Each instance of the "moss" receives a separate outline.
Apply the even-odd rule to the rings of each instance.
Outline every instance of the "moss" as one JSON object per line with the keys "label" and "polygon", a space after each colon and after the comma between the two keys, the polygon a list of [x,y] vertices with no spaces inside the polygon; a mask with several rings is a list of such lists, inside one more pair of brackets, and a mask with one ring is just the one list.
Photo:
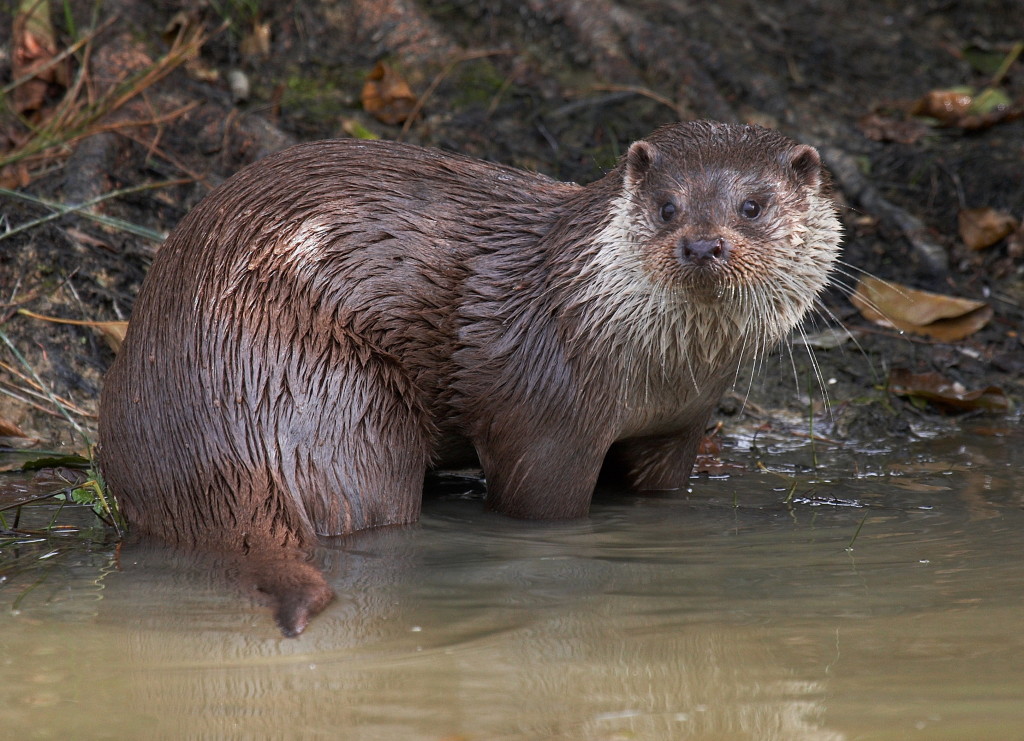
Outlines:
{"label": "moss", "polygon": [[292,71],[285,79],[280,102],[287,116],[301,121],[301,128],[310,128],[321,133],[333,130],[341,113],[356,108],[366,70],[349,71],[344,75],[323,74],[323,70],[315,71]]}
{"label": "moss", "polygon": [[452,92],[453,109],[490,106],[493,100],[508,87],[506,76],[497,68],[490,58],[469,61],[456,65],[451,74],[447,86]]}

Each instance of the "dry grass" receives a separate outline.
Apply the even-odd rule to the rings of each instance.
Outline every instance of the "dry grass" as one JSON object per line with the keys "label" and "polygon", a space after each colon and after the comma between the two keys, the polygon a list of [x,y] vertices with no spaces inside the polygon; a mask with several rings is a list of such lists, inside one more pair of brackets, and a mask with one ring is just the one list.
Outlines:
{"label": "dry grass", "polygon": [[[93,25],[72,42],[58,50],[49,14],[51,4],[42,0],[23,0],[16,12],[11,49],[15,79],[0,89],[0,186],[0,198],[23,200],[47,209],[50,213],[0,233],[1,241],[73,212],[108,227],[158,241],[164,236],[145,227],[114,219],[95,210],[103,202],[142,190],[181,184],[182,179],[118,189],[81,204],[61,204],[27,193],[22,189],[44,174],[61,169],[78,141],[101,133],[116,132],[157,150],[161,126],[187,112],[191,105],[157,113],[147,102],[146,92],[172,72],[197,57],[209,35],[199,24],[180,24],[160,57],[127,71],[117,80],[100,80],[95,71],[94,55],[118,19],[113,17]],[[71,504],[87,505],[120,535],[123,524],[115,503],[110,499],[94,466],[78,461],[78,467],[85,466],[70,481],[55,481],[49,489],[26,501],[0,502],[0,557],[6,547],[60,535],[65,541],[70,532],[61,515]],[[71,401],[57,395],[2,329],[2,325],[36,297],[31,291],[19,296],[19,286],[5,286],[0,301],[0,342],[13,362],[0,364],[0,392],[24,405],[63,418],[92,454],[91,442],[83,421],[90,415]],[[40,506],[54,514],[46,521],[26,529],[20,525],[24,507],[41,513]],[[53,469],[76,465],[66,459],[43,459],[35,462]],[[17,430],[0,424],[0,430]],[[49,558],[50,548],[39,559]]]}
{"label": "dry grass", "polygon": [[[189,107],[136,120],[110,121],[111,115],[121,109],[176,69],[197,56],[208,36],[201,27],[184,25],[178,30],[165,54],[141,69],[112,84],[99,85],[92,77],[91,62],[96,42],[115,20],[111,18],[98,25],[77,41],[0,90],[0,114],[7,138],[13,145],[0,154],[0,182],[24,185],[37,173],[60,165],[78,140],[104,132],[158,126],[185,113]],[[77,70],[55,106],[37,111],[18,110],[15,104],[18,89],[46,76],[49,71],[70,61],[76,62]]]}

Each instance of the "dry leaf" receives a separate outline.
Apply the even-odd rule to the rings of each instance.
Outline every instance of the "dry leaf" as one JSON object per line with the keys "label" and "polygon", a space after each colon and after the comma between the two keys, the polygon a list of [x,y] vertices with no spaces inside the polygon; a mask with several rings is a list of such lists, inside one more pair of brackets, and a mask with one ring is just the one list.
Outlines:
{"label": "dry leaf", "polygon": [[21,187],[27,186],[31,181],[31,176],[27,166],[24,162],[19,162],[0,168],[0,187],[6,188],[10,190]]}
{"label": "dry leaf", "polygon": [[1012,215],[986,207],[966,209],[960,211],[958,217],[960,238],[971,250],[982,250],[996,243],[1016,230],[1020,224]]}
{"label": "dry leaf", "polygon": [[959,119],[966,115],[973,102],[973,91],[966,88],[931,91],[918,100],[912,108],[912,114],[920,116],[925,116],[936,119],[945,125],[951,126],[955,125]]}
{"label": "dry leaf", "polygon": [[269,23],[254,23],[253,28],[240,42],[239,50],[243,58],[251,61],[269,58],[271,50],[271,28]]}
{"label": "dry leaf", "polygon": [[988,323],[992,316],[992,310],[988,303],[923,291],[866,276],[861,279],[851,297],[851,301],[866,319],[880,325],[932,337],[945,342],[957,341],[978,331]]}
{"label": "dry leaf", "polygon": [[20,309],[18,313],[36,319],[53,323],[90,327],[98,331],[115,353],[120,351],[128,325],[128,321],[99,321],[73,320],[42,315],[25,309]]}
{"label": "dry leaf", "polygon": [[730,462],[723,461],[721,457],[722,449],[722,442],[719,434],[722,428],[721,422],[713,430],[702,436],[699,446],[694,466],[694,473],[704,473],[713,476],[725,476],[736,470],[743,470],[744,467]]}
{"label": "dry leaf", "polygon": [[128,325],[128,321],[110,321],[108,322],[94,322],[88,325],[99,331],[115,354],[119,352],[124,340]]}
{"label": "dry leaf", "polygon": [[1005,412],[1011,409],[1010,401],[1003,390],[993,385],[980,390],[968,391],[960,384],[936,373],[915,374],[906,369],[892,369],[888,382],[889,390],[894,394],[922,399],[948,411],[963,411],[981,409],[997,412]]}
{"label": "dry leaf", "polygon": [[984,129],[1001,122],[1019,117],[1021,113],[1020,106],[1014,106],[1007,94],[994,86],[977,91],[967,87],[953,89],[931,91],[913,104],[912,115],[928,117],[947,127],[957,127],[967,130]]}
{"label": "dry leaf", "polygon": [[368,76],[362,91],[362,103],[365,110],[383,123],[390,125],[395,125],[405,122],[416,104],[416,98],[406,80],[392,68],[380,61]]}
{"label": "dry leaf", "polygon": [[66,63],[59,63],[44,69],[58,53],[56,37],[50,18],[50,3],[46,0],[22,0],[13,22],[12,33],[12,79],[17,80],[32,74],[30,79],[14,88],[12,95],[12,103],[15,111],[26,116],[44,109],[50,84],[66,86],[68,79]]}

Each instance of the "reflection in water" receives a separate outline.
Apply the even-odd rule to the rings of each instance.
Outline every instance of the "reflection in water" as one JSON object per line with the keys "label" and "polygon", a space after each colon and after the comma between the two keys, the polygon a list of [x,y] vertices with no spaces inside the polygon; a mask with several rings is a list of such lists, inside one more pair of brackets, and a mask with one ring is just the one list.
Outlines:
{"label": "reflection in water", "polygon": [[[839,739],[836,733],[819,730],[821,682],[797,678],[767,628],[749,625],[743,615],[710,617],[708,605],[690,614],[679,607],[691,581],[685,560],[661,545],[652,550],[670,556],[663,562],[633,539],[621,543],[609,527],[602,534],[585,525],[538,530],[504,522],[460,523],[431,515],[422,529],[362,537],[350,553],[334,552],[330,579],[344,596],[305,639],[287,642],[271,636],[263,614],[254,609],[242,625],[232,625],[214,583],[170,616],[147,610],[148,630],[126,633],[132,706],[150,708],[170,736],[200,732],[219,737],[241,727],[275,727],[309,735],[325,727],[346,728],[346,738],[440,738],[458,733],[473,738],[603,738],[622,729],[653,739],[707,731],[761,738]],[[141,582],[155,601],[194,589],[200,573],[190,566],[170,584],[154,584],[154,576],[168,573],[166,552],[130,553],[133,568],[155,571]],[[127,588],[134,594],[107,598],[137,610],[137,577],[127,572],[107,582],[108,591]],[[490,538],[464,534],[467,523],[490,531]]]}
{"label": "reflection in water", "polygon": [[[546,524],[516,522],[481,512],[478,501],[431,502],[420,526],[361,535],[324,548],[323,558],[340,598],[297,641],[278,638],[264,607],[233,591],[224,569],[155,546],[92,554],[20,599],[18,614],[0,617],[0,678],[6,691],[2,725],[18,737],[66,737],[439,739],[825,739],[933,737],[1011,739],[1024,733],[1021,616],[1024,572],[1018,550],[1024,526],[1018,464],[987,439],[985,469],[974,466],[970,449],[931,455],[895,473],[805,486],[805,503],[789,510],[764,475],[698,483],[692,496],[603,500],[585,522]],[[864,506],[824,505],[830,499]]]}

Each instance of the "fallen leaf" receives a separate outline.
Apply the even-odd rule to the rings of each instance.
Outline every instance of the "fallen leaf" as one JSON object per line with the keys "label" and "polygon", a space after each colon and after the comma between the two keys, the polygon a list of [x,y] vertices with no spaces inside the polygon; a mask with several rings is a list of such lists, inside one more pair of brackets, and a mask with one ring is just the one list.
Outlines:
{"label": "fallen leaf", "polygon": [[98,331],[104,338],[108,345],[115,354],[119,352],[124,340],[128,325],[128,321],[110,321],[108,322],[94,322],[89,325]]}
{"label": "fallen leaf", "polygon": [[1015,231],[1020,224],[1012,215],[987,207],[964,209],[960,211],[958,217],[960,238],[972,250],[982,250],[998,242]]}
{"label": "fallen leaf", "polygon": [[990,127],[998,123],[1020,117],[1022,113],[1021,107],[1013,105],[1011,100],[1005,92],[997,88],[989,87],[978,92],[968,87],[931,91],[914,103],[911,110],[911,114],[933,120],[939,125],[947,127],[957,127],[967,130],[976,130]]}
{"label": "fallen leaf", "polygon": [[906,369],[898,368],[891,371],[888,381],[888,388],[893,394],[917,398],[929,402],[946,411],[964,411],[981,409],[996,412],[1004,412],[1011,410],[1011,403],[1003,390],[998,387],[990,386],[977,390],[969,391],[961,384],[936,373],[915,374]]}
{"label": "fallen leaf", "polygon": [[973,90],[969,88],[957,88],[953,89],[930,91],[917,101],[911,110],[914,115],[932,118],[946,125],[952,126],[967,113],[973,100]]}
{"label": "fallen leaf", "polygon": [[19,162],[0,168],[0,187],[12,190],[21,187],[26,187],[31,181],[31,176],[27,166],[22,162]]}
{"label": "fallen leaf", "polygon": [[120,351],[128,325],[128,321],[101,321],[73,320],[43,315],[21,308],[18,313],[36,319],[53,323],[74,325],[90,327],[98,331],[115,353]]}
{"label": "fallen leaf", "polygon": [[721,439],[718,435],[717,429],[709,435],[703,436],[700,441],[697,452],[698,456],[720,457],[722,448]]}
{"label": "fallen leaf", "polygon": [[46,0],[21,0],[12,25],[12,56],[11,73],[14,80],[30,77],[26,81],[16,86],[12,93],[12,106],[16,112],[24,116],[40,112],[45,106],[51,84],[66,86],[68,79],[67,68],[65,63],[51,64],[58,51],[56,37],[50,18],[50,3]]}
{"label": "fallen leaf", "polygon": [[240,41],[239,50],[243,58],[252,61],[269,58],[271,50],[271,27],[269,23],[262,23],[254,22],[252,30]]}
{"label": "fallen leaf", "polygon": [[395,125],[405,122],[416,104],[416,98],[406,80],[397,71],[380,61],[369,74],[364,85],[361,98],[364,109],[384,124]]}
{"label": "fallen leaf", "polygon": [[873,323],[931,337],[946,342],[957,341],[978,331],[990,321],[993,312],[990,306],[983,302],[919,290],[865,275],[849,298],[864,317]]}
{"label": "fallen leaf", "polygon": [[735,463],[722,460],[722,441],[720,435],[723,425],[719,422],[714,428],[703,435],[699,444],[693,470],[693,474],[706,474],[717,477],[728,476],[732,472],[744,470],[744,466]]}

